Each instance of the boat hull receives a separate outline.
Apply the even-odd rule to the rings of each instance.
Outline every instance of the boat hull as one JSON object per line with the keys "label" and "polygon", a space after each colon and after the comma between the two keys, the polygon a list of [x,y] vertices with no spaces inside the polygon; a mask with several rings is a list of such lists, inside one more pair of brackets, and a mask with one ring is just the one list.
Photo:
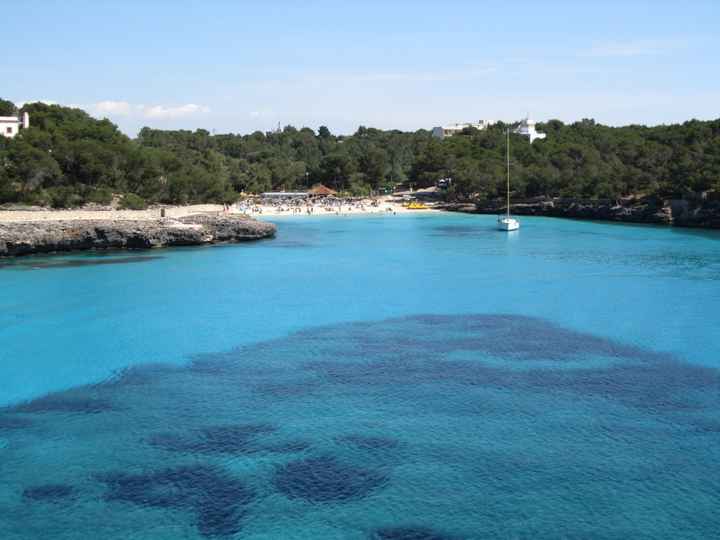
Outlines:
{"label": "boat hull", "polygon": [[513,218],[509,217],[498,218],[498,229],[504,231],[511,231],[518,230],[520,226],[519,221]]}

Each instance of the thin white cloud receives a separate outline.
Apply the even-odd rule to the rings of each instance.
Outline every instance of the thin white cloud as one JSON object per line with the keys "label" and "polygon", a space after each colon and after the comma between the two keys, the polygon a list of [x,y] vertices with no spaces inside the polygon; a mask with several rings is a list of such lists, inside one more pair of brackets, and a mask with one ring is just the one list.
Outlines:
{"label": "thin white cloud", "polygon": [[150,119],[176,119],[210,112],[210,108],[206,106],[191,103],[177,106],[167,105],[153,105],[133,104],[126,101],[104,100],[93,104],[85,105],[81,107],[86,110],[91,114],[98,116],[121,117],[140,117]]}
{"label": "thin white cloud", "polygon": [[206,113],[210,112],[210,107],[194,104],[187,104],[176,107],[159,105],[144,107],[143,110],[143,115],[147,118],[154,118],[163,119],[178,118],[201,113]]}
{"label": "thin white cloud", "polygon": [[262,108],[264,109],[260,109],[249,112],[249,116],[252,118],[257,118],[274,116],[274,112],[272,109],[266,108]]}
{"label": "thin white cloud", "polygon": [[465,68],[450,70],[426,71],[412,72],[408,71],[362,72],[353,72],[311,73],[283,78],[259,80],[245,83],[245,86],[252,86],[267,90],[284,90],[291,86],[296,88],[300,87],[336,85],[356,85],[379,86],[387,84],[445,82],[460,82],[483,78],[496,72],[497,68],[493,66],[469,66]]}
{"label": "thin white cloud", "polygon": [[457,81],[471,79],[481,76],[487,75],[495,72],[497,68],[491,67],[485,67],[483,68],[469,68],[464,70],[424,72],[385,72],[351,75],[346,79],[355,82],[423,82],[446,81]]}
{"label": "thin white cloud", "polygon": [[129,103],[125,101],[118,101],[106,100],[94,104],[92,108],[99,113],[103,114],[125,116],[130,115],[133,111],[133,106]]}
{"label": "thin white cloud", "polygon": [[601,57],[628,57],[647,56],[663,54],[679,49],[683,44],[677,41],[647,40],[633,40],[629,41],[624,41],[600,43],[596,44],[582,54],[582,56]]}

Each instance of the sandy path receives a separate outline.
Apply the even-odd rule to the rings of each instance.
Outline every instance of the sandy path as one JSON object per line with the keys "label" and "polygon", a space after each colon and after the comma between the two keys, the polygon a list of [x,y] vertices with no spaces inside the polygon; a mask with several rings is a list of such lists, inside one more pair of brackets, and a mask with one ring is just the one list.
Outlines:
{"label": "sandy path", "polygon": [[[0,223],[7,222],[74,220],[136,220],[141,221],[158,219],[162,215],[159,208],[143,210],[84,210],[80,209],[66,210],[12,211],[0,211]],[[199,213],[224,211],[222,205],[209,205],[202,205],[182,206],[165,208],[165,217],[176,218]]]}

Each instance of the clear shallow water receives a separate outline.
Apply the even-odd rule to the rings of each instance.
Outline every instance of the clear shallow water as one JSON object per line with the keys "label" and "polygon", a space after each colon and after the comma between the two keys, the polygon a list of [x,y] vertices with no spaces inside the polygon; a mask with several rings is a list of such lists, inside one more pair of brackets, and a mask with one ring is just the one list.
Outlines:
{"label": "clear shallow water", "polygon": [[277,240],[241,246],[6,260],[0,278],[0,538],[393,538],[622,537],[711,538],[720,530],[720,244],[720,234],[525,217],[520,234],[509,236],[492,230],[494,217],[448,215],[383,218],[283,219]]}

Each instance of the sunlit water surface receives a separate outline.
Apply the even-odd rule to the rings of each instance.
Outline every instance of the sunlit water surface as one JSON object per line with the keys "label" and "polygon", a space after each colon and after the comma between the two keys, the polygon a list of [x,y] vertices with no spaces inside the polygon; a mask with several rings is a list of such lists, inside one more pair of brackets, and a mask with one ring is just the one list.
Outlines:
{"label": "sunlit water surface", "polygon": [[687,230],[525,218],[518,234],[496,232],[492,216],[418,215],[409,217],[282,219],[277,239],[244,245],[112,254],[85,254],[0,261],[0,537],[4,539],[164,539],[247,538],[251,539],[690,538],[720,538],[720,235]]}

